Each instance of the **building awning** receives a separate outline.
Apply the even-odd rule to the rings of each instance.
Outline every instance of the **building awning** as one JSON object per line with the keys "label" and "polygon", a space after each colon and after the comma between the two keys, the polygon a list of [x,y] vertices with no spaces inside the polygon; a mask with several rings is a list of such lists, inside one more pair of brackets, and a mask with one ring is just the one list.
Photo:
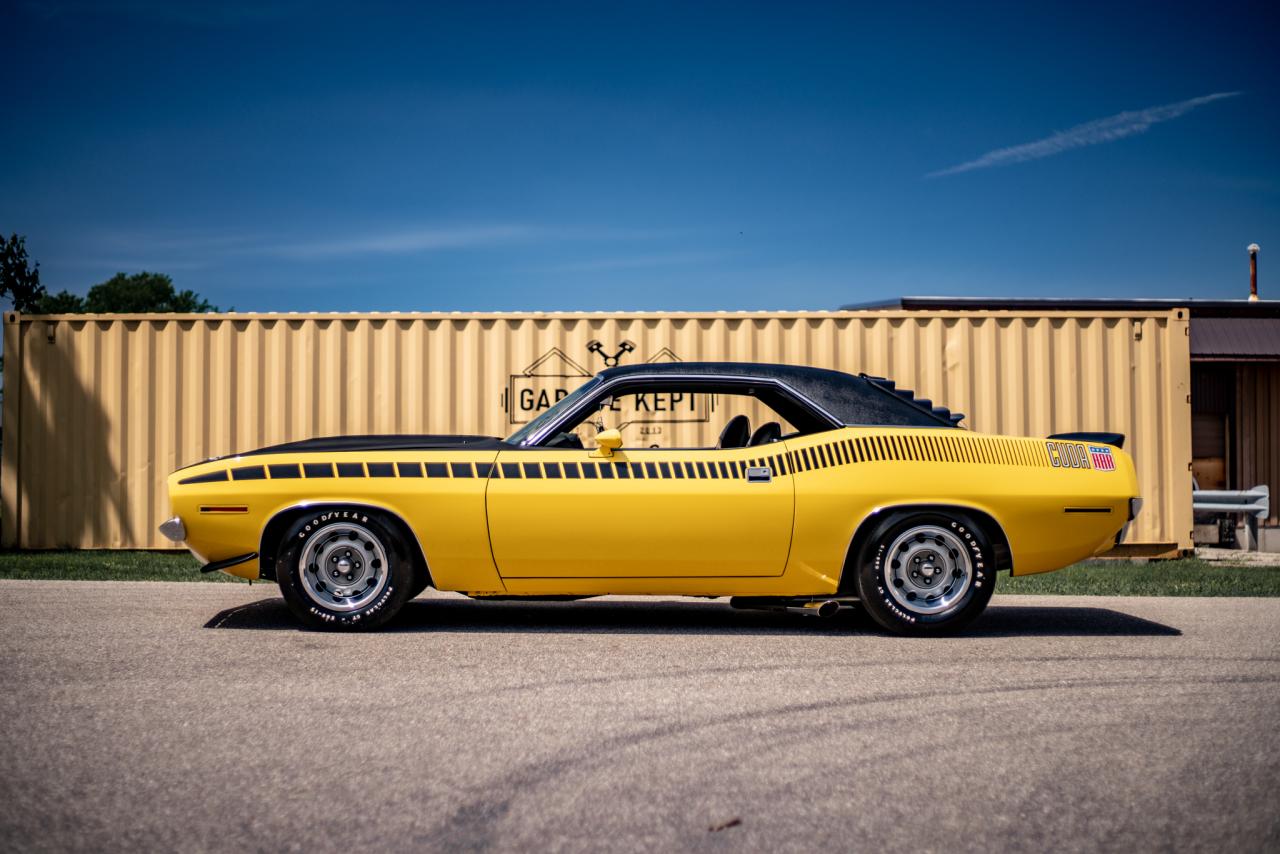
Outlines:
{"label": "building awning", "polygon": [[1280,318],[1197,318],[1193,312],[1190,325],[1190,356],[1197,361],[1280,361]]}

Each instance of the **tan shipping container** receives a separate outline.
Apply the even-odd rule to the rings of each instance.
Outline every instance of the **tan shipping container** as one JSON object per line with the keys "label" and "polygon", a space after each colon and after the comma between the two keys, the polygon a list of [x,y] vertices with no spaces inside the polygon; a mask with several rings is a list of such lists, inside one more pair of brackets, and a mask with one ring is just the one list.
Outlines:
{"label": "tan shipping container", "polygon": [[[887,376],[937,403],[967,414],[964,425],[975,431],[1037,437],[1070,430],[1112,430],[1127,434],[1147,504],[1129,539],[1161,551],[1192,548],[1188,312],[1180,309],[1164,312],[940,312],[392,314],[266,314],[39,316],[5,315],[1,544],[25,548],[165,548],[155,528],[167,513],[163,479],[172,469],[207,458],[291,440],[333,434],[450,432],[505,435],[606,365],[663,360],[715,360],[793,363]],[[637,413],[627,440],[646,444],[699,441],[721,425],[705,400],[685,412]]]}

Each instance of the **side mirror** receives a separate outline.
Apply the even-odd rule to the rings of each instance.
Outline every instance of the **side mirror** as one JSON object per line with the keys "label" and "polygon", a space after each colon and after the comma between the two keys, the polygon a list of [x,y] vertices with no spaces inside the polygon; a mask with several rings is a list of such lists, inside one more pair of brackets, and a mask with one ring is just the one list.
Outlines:
{"label": "side mirror", "polygon": [[596,451],[593,455],[597,456],[606,457],[612,456],[613,452],[623,446],[623,440],[621,434],[617,429],[608,429],[600,432],[595,437],[598,447]]}

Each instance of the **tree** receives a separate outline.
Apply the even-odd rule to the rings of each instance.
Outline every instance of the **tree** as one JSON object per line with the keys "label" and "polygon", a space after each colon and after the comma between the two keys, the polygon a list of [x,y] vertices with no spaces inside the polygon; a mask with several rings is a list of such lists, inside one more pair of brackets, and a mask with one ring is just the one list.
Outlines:
{"label": "tree", "polygon": [[41,299],[30,312],[37,314],[61,314],[84,313],[84,302],[83,298],[66,290],[62,290],[56,294],[45,293]]}
{"label": "tree", "polygon": [[169,276],[157,273],[144,272],[130,275],[119,273],[106,281],[93,286],[84,298],[64,290],[56,294],[44,293],[31,311],[44,314],[99,313],[188,313],[218,311],[207,300],[190,290],[176,291]]}
{"label": "tree", "polygon": [[82,310],[87,313],[113,312],[118,313],[167,312],[184,313],[217,311],[217,308],[191,290],[176,291],[169,275],[147,272],[131,275],[118,273],[110,279],[92,287],[84,299]]}
{"label": "tree", "polygon": [[40,283],[38,262],[32,267],[28,267],[28,258],[25,246],[25,238],[14,233],[8,239],[0,240],[0,298],[10,298],[13,302],[13,307],[19,312],[28,312],[34,310],[46,295],[46,291]]}

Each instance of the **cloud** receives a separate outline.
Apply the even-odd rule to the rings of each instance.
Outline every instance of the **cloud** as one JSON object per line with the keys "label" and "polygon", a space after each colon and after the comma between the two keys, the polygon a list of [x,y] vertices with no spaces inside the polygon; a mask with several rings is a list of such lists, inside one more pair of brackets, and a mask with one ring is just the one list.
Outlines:
{"label": "cloud", "polygon": [[302,260],[368,255],[409,254],[452,249],[463,249],[497,245],[528,240],[535,236],[535,229],[515,224],[471,228],[423,228],[368,234],[354,237],[330,240],[320,240],[255,247],[247,251]]}
{"label": "cloud", "polygon": [[1234,91],[1211,94],[1171,104],[1124,112],[1108,117],[1084,123],[1036,141],[992,150],[973,160],[926,174],[925,178],[937,178],[971,171],[1044,158],[1077,148],[1105,143],[1143,133],[1153,125],[1172,120],[1208,103],[1238,96],[1242,92]]}
{"label": "cloud", "polygon": [[419,255],[438,252],[526,245],[605,244],[613,245],[669,239],[685,235],[686,231],[600,226],[488,223],[451,226],[419,224],[353,227],[341,232],[329,230],[313,234],[230,231],[207,229],[100,229],[85,235],[77,247],[63,247],[61,253],[73,267],[108,266],[126,269],[142,265],[160,269],[211,267],[226,259],[251,257],[310,262],[382,256]]}

